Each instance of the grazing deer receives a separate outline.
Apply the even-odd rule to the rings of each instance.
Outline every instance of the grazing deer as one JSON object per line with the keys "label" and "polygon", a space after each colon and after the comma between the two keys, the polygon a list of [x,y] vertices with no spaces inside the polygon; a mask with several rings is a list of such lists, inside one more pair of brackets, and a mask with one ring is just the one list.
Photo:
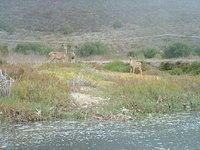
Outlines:
{"label": "grazing deer", "polygon": [[142,63],[140,62],[133,61],[133,59],[131,56],[129,59],[129,64],[131,68],[130,71],[130,73],[135,73],[136,70],[140,70],[139,71],[142,76]]}
{"label": "grazing deer", "polygon": [[[70,63],[72,59],[73,60],[75,61],[75,56],[76,56],[74,52],[68,52],[68,49],[72,49],[72,46],[70,45],[69,44],[66,48],[62,43],[62,48],[66,51],[64,52],[50,52],[49,54],[50,58],[50,62],[52,62],[54,60],[63,60],[67,58]],[[77,48],[77,46],[74,47]]]}
{"label": "grazing deer", "polygon": [[66,53],[64,52],[50,52],[49,54],[50,58],[50,62],[52,62],[54,60],[64,60],[66,57]]}

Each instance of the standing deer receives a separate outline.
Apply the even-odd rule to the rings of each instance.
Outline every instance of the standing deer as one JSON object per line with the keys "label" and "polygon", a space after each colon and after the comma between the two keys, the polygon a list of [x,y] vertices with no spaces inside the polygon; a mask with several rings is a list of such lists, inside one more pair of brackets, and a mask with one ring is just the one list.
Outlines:
{"label": "standing deer", "polygon": [[[75,60],[76,56],[74,52],[78,47],[77,45],[75,46],[68,45],[66,49],[66,46],[64,49],[66,50],[67,58],[69,62],[73,62],[71,61],[75,62]],[[68,51],[69,50],[71,51]]]}
{"label": "standing deer", "polygon": [[129,59],[129,64],[131,68],[130,71],[130,73],[135,73],[136,70],[140,70],[139,71],[142,76],[142,63],[140,62],[133,61],[133,59],[131,56]]}
{"label": "standing deer", "polygon": [[[49,54],[50,58],[50,62],[52,62],[54,60],[63,60],[67,58],[67,59],[70,63],[72,59],[73,60],[75,61],[75,56],[76,56],[74,52],[67,52],[69,51],[67,50],[74,48],[70,45],[69,44],[66,48],[64,45],[65,44],[62,44],[62,48],[66,51],[64,52],[50,52]],[[74,47],[77,48],[77,46]],[[74,51],[74,49],[72,50]]]}

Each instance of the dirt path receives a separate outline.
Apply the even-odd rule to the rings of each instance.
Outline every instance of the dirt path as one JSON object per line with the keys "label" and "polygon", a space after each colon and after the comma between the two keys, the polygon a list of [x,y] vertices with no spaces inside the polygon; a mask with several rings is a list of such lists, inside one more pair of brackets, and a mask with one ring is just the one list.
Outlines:
{"label": "dirt path", "polygon": [[85,94],[76,92],[72,92],[74,93],[71,93],[71,96],[80,107],[90,107],[97,104],[102,103],[106,100],[100,97],[95,97],[89,94]]}
{"label": "dirt path", "polygon": [[[92,88],[88,86],[81,86],[78,91],[73,92],[73,90],[70,94],[71,98],[73,99],[75,103],[79,105],[80,107],[85,108],[90,107],[97,104],[102,103],[106,101],[107,100],[98,96],[92,96],[95,94],[93,93],[98,93],[97,90],[97,88]],[[96,94],[94,95],[98,95],[100,94]],[[91,94],[92,92],[93,94]]]}

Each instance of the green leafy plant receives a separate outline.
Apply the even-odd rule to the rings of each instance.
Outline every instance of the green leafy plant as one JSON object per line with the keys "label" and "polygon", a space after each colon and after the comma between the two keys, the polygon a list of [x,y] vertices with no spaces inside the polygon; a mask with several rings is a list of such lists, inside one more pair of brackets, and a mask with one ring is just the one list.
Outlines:
{"label": "green leafy plant", "polygon": [[81,57],[87,57],[93,55],[97,55],[106,54],[108,50],[107,44],[106,46],[104,43],[98,42],[87,42],[85,43],[78,49],[77,54]]}
{"label": "green leafy plant", "polygon": [[22,53],[25,54],[29,54],[33,53],[35,54],[46,55],[53,50],[52,48],[42,44],[36,43],[20,43],[22,44],[18,44],[14,50],[16,52]]}
{"label": "green leafy plant", "polygon": [[128,51],[127,56],[134,57],[136,57],[137,56],[136,51]]}
{"label": "green leafy plant", "polygon": [[3,30],[11,34],[12,33],[15,31],[15,28],[4,21],[0,20],[0,30]]}
{"label": "green leafy plant", "polygon": [[63,27],[63,34],[69,34],[73,33],[74,30],[73,29],[71,26],[67,26]]}
{"label": "green leafy plant", "polygon": [[200,56],[200,46],[199,46],[195,48],[194,47],[194,51],[195,55]]}
{"label": "green leafy plant", "polygon": [[170,74],[173,75],[180,75],[184,74],[199,75],[200,73],[200,63],[198,62],[192,62],[194,63],[190,64],[180,67],[174,68],[170,70],[166,71]]}
{"label": "green leafy plant", "polygon": [[154,58],[156,55],[161,54],[157,49],[149,47],[145,47],[147,48],[140,48],[136,50],[132,51],[134,50],[129,51],[127,54],[127,56],[135,57],[140,58]]}
{"label": "green leafy plant", "polygon": [[155,54],[159,54],[159,51],[154,48],[145,48],[143,51],[145,58],[153,58],[157,55]]}
{"label": "green leafy plant", "polygon": [[0,44],[0,54],[5,55],[7,55],[9,53],[8,46],[6,45]]}
{"label": "green leafy plant", "polygon": [[175,58],[182,57],[186,57],[190,55],[190,49],[188,45],[184,43],[177,42],[175,43],[174,43],[169,46],[164,50],[164,54],[166,58]]}
{"label": "green leafy plant", "polygon": [[114,19],[113,25],[112,25],[114,29],[122,28],[123,26],[122,21],[120,19],[116,19],[115,21]]}

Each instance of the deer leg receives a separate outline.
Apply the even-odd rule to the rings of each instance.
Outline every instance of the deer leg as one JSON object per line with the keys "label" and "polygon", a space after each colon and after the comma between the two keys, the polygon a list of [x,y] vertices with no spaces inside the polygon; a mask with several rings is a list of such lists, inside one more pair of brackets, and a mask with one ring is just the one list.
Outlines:
{"label": "deer leg", "polygon": [[142,70],[143,69],[139,68],[140,73],[142,76]]}
{"label": "deer leg", "polygon": [[55,58],[56,57],[52,57],[50,60],[51,63]]}
{"label": "deer leg", "polygon": [[135,74],[135,69],[137,68],[133,67],[133,74]]}
{"label": "deer leg", "polygon": [[75,63],[76,62],[74,57],[72,60],[72,63]]}
{"label": "deer leg", "polygon": [[132,66],[130,69],[130,73],[132,73]]}

